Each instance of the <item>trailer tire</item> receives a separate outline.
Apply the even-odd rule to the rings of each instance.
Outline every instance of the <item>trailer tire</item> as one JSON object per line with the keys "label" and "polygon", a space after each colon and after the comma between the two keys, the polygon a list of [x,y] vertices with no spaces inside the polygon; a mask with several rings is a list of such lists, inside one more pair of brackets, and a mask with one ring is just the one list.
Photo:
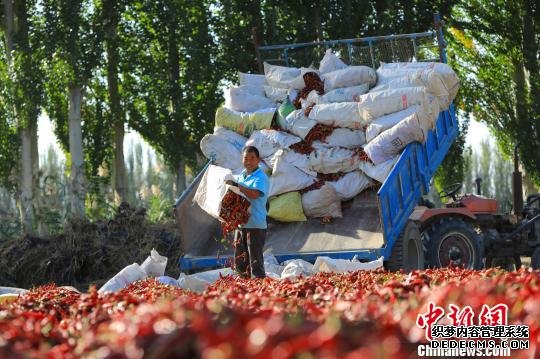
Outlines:
{"label": "trailer tire", "polygon": [[427,230],[427,244],[426,259],[429,267],[436,268],[446,267],[450,265],[461,266],[467,269],[482,269],[483,265],[483,245],[481,237],[478,235],[472,225],[459,218],[451,218],[434,222]]}
{"label": "trailer tire", "polygon": [[534,250],[531,259],[531,267],[536,270],[540,269],[540,246],[537,246]]}
{"label": "trailer tire", "polygon": [[417,224],[411,221],[409,221],[395,243],[392,249],[392,253],[389,259],[385,264],[386,269],[392,271],[397,271],[401,269],[407,272],[418,269],[424,269],[425,265],[424,260],[424,252],[422,246],[420,231]]}

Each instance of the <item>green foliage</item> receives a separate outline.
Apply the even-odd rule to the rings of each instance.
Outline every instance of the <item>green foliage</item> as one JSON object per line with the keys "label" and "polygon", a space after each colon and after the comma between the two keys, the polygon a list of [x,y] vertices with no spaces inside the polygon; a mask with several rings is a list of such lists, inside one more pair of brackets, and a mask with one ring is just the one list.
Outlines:
{"label": "green foliage", "polygon": [[171,198],[166,198],[161,194],[159,194],[150,196],[148,203],[148,218],[150,222],[164,222],[172,219],[172,203]]}

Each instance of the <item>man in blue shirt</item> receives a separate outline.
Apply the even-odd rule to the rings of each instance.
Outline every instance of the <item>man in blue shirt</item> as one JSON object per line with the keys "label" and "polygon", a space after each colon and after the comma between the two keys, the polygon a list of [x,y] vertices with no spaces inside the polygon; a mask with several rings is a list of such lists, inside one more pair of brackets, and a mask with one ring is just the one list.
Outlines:
{"label": "man in blue shirt", "polygon": [[244,169],[240,175],[236,177],[237,182],[227,181],[228,184],[238,187],[241,192],[248,198],[251,204],[250,209],[251,213],[248,222],[241,228],[236,229],[234,241],[235,245],[235,263],[236,271],[243,277],[250,277],[265,278],[265,273],[263,255],[263,249],[266,237],[266,231],[267,225],[266,218],[267,214],[266,205],[269,189],[269,180],[267,176],[259,166],[260,161],[259,152],[257,148],[253,146],[246,146],[242,152]]}

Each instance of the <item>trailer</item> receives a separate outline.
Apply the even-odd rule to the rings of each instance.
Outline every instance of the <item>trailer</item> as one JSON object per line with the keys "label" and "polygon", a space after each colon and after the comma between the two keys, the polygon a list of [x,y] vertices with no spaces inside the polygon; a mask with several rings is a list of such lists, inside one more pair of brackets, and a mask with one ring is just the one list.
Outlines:
{"label": "trailer", "polygon": [[[435,172],[445,157],[458,133],[458,124],[452,103],[447,110],[440,112],[434,129],[430,130],[425,143],[411,143],[404,150],[384,183],[378,188],[365,191],[343,206],[343,218],[338,218],[326,225],[315,219],[297,223],[282,223],[269,220],[265,249],[270,250],[279,262],[291,259],[302,259],[313,263],[318,256],[349,260],[355,257],[362,261],[371,261],[383,257],[387,268],[395,270],[401,268],[407,270],[424,267],[424,251],[418,222],[409,218],[430,189],[430,184]],[[372,66],[375,70],[381,62],[436,61],[446,63],[445,46],[440,18],[435,16],[435,30],[422,33],[407,34],[280,45],[256,46],[259,62],[265,61],[286,66],[308,65],[328,48],[338,49],[349,64]],[[175,216],[183,242],[184,256],[178,261],[182,271],[189,272],[221,267],[231,264],[233,250],[230,244],[223,241],[219,222],[204,212],[192,199],[203,175],[208,168],[208,163],[175,203]]]}

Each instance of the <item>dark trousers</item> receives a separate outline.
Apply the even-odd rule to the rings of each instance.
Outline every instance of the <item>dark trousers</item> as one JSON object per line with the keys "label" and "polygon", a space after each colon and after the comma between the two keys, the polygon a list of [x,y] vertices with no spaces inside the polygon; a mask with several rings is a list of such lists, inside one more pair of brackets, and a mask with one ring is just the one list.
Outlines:
{"label": "dark trousers", "polygon": [[265,273],[263,255],[263,250],[266,237],[266,229],[260,229],[244,228],[242,229],[236,229],[234,238],[235,248],[235,266],[238,273],[244,277],[250,277],[265,278]]}

